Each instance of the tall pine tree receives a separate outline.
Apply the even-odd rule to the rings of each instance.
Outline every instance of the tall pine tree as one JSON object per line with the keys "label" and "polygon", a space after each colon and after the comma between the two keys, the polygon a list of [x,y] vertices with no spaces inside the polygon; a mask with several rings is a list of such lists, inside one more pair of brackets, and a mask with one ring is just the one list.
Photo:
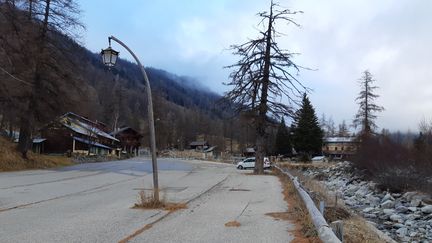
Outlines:
{"label": "tall pine tree", "polygon": [[280,155],[290,155],[292,150],[291,141],[291,140],[288,128],[287,128],[284,120],[283,117],[277,131],[275,143],[275,154]]}
{"label": "tall pine tree", "polygon": [[375,91],[378,87],[372,85],[375,81],[371,73],[367,70],[365,70],[360,81],[361,91],[356,99],[359,109],[357,113],[353,122],[355,126],[361,126],[360,136],[368,136],[374,133],[374,131],[377,127],[375,121],[377,117],[375,113],[384,111],[384,107],[376,105],[374,100],[380,96],[375,93]]}
{"label": "tall pine tree", "polygon": [[322,147],[323,133],[322,129],[320,127],[315,111],[308,98],[304,93],[301,108],[296,112],[294,120],[294,133],[293,137],[294,147],[299,154],[302,155],[303,159],[309,159],[313,155],[321,154]]}

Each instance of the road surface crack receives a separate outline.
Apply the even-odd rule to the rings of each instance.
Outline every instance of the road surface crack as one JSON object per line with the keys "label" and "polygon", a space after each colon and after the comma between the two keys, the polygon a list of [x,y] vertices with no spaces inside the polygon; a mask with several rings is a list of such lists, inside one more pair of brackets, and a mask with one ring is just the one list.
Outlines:
{"label": "road surface crack", "polygon": [[[167,217],[171,214],[177,211],[168,211],[168,212],[159,218],[154,221],[150,223],[145,225],[137,230],[135,232],[119,241],[119,243],[125,243],[129,241],[142,233],[146,230],[149,229],[155,224],[159,222]],[[185,202],[186,205],[195,200],[208,193],[221,184],[227,179],[229,175],[226,176],[226,177],[205,191],[199,194],[193,198]]]}
{"label": "road surface crack", "polygon": [[8,208],[0,209],[0,213],[11,210],[21,208],[38,204],[46,202],[64,198],[81,194],[86,193],[103,188],[111,186],[117,184],[133,180],[138,179],[136,178],[135,178],[124,179],[126,180],[116,181],[118,182],[104,184],[100,186],[91,188],[81,191],[73,193],[63,195],[52,198],[42,200],[34,202],[23,204],[15,206]]}

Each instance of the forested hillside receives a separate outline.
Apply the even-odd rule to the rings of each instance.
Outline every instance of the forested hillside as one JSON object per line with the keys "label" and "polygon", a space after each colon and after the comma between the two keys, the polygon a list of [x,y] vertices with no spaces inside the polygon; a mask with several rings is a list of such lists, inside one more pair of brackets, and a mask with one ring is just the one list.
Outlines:
{"label": "forested hillside", "polygon": [[[36,135],[39,128],[56,117],[70,111],[104,123],[112,130],[122,126],[130,126],[147,135],[147,104],[142,77],[136,64],[120,59],[115,68],[109,69],[102,64],[99,54],[91,52],[75,42],[70,36],[54,31],[47,35],[48,42],[44,55],[39,56],[40,61],[31,56],[38,52],[29,45],[36,40],[32,31],[39,23],[28,19],[26,13],[2,4],[0,8],[0,68],[0,129],[19,130],[29,111],[34,109],[36,119],[32,134]],[[246,120],[238,116],[225,105],[223,109],[219,104],[220,96],[191,78],[179,76],[154,68],[146,68],[152,87],[158,148],[184,148],[199,135],[203,135],[206,140],[224,150],[227,146],[227,141],[233,139],[240,143],[240,148],[254,144],[253,130]],[[45,65],[40,77],[39,88],[36,90],[32,71],[39,66]],[[31,109],[33,102],[37,105]],[[148,139],[142,139],[145,144]],[[269,150],[273,144],[269,143]]]}

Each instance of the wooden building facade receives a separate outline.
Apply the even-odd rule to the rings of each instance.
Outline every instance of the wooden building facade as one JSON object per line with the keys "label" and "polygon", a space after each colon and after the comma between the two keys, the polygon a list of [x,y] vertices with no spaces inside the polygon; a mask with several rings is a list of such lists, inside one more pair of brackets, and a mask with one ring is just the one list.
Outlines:
{"label": "wooden building facade", "polygon": [[76,114],[69,112],[43,127],[40,131],[41,137],[45,139],[44,144],[44,153],[55,153],[59,154],[70,153],[77,153],[95,155],[119,154],[118,148],[120,145],[120,141],[106,132],[102,123],[92,121]]}
{"label": "wooden building facade", "polygon": [[330,158],[331,159],[346,159],[352,157],[356,152],[358,148],[358,143],[355,137],[328,137],[324,139],[323,143],[322,152],[323,150],[323,155]]}
{"label": "wooden building facade", "polygon": [[111,135],[120,141],[120,143],[121,149],[123,153],[138,155],[139,148],[141,145],[141,140],[143,136],[138,132],[132,128],[130,127],[123,127],[111,133]]}

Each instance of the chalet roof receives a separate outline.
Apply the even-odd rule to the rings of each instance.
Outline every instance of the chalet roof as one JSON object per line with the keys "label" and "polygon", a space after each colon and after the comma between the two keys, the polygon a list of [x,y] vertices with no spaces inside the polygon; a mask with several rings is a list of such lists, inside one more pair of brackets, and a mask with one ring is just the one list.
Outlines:
{"label": "chalet roof", "polygon": [[68,112],[66,113],[59,118],[68,117],[72,117],[80,119],[93,124],[97,125],[98,123],[89,119],[84,117],[72,112]]}
{"label": "chalet roof", "polygon": [[121,128],[117,130],[110,133],[113,137],[114,136],[125,131],[130,130],[140,135],[141,137],[141,134],[137,131],[134,129],[130,127],[125,127]]}
{"label": "chalet roof", "polygon": [[207,141],[194,141],[190,143],[190,146],[203,146],[208,145]]}
{"label": "chalet roof", "polygon": [[103,131],[94,125],[96,123],[89,124],[79,120],[70,117],[64,116],[62,116],[59,120],[61,124],[70,129],[80,134],[82,134],[91,137],[96,137],[96,135],[110,139],[110,140],[119,141],[118,139]]}
{"label": "chalet roof", "polygon": [[41,143],[47,140],[44,138],[34,138],[33,141],[33,143]]}
{"label": "chalet roof", "polygon": [[91,144],[92,146],[108,149],[112,149],[112,148],[102,144],[96,142],[90,141],[82,138],[76,137],[74,137],[72,138],[80,142],[87,144]]}
{"label": "chalet roof", "polygon": [[211,152],[217,148],[217,146],[213,146],[209,148],[203,151],[206,153]]}
{"label": "chalet roof", "polygon": [[245,151],[247,153],[255,153],[255,149],[253,148],[246,148]]}
{"label": "chalet roof", "polygon": [[[19,138],[20,132],[18,131],[12,131],[12,136],[13,142],[17,143],[19,142]],[[33,138],[33,143],[40,143],[45,141],[47,139],[41,138]],[[8,131],[7,129],[2,132],[6,133],[8,136],[9,134],[9,130]]]}
{"label": "chalet roof", "polygon": [[328,137],[324,139],[324,142],[329,143],[350,143],[355,142],[355,137]]}

